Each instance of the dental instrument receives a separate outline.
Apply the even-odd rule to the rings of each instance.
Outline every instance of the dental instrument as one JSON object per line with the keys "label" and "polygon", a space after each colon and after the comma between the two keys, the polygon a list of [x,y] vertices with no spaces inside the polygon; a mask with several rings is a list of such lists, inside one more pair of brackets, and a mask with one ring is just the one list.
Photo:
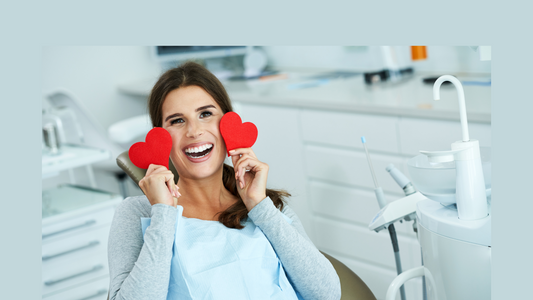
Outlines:
{"label": "dental instrument", "polygon": [[[367,159],[369,166],[373,179],[375,187],[374,191],[379,205],[381,210],[382,210],[387,206],[384,197],[383,190],[378,184],[371,161],[366,144],[366,140],[363,135],[361,138],[366,154]],[[394,225],[391,222],[390,225],[386,226],[388,228],[395,256],[395,258],[397,273],[399,275],[402,273],[401,260],[399,252],[399,247],[396,233]],[[401,299],[405,300],[405,290],[403,284],[400,288]]]}
{"label": "dental instrument", "polygon": [[[417,192],[410,180],[400,171],[391,163],[385,168],[397,183],[404,191],[405,195],[408,196],[415,194]],[[418,228],[416,216],[416,204],[415,206],[415,212],[408,214],[404,218],[404,220],[409,221],[413,221],[412,227],[418,238]],[[425,276],[422,276],[422,290],[423,300],[427,300],[427,294],[425,282]],[[421,264],[423,267],[423,261],[422,248],[421,251]]]}
{"label": "dental instrument", "polygon": [[361,139],[363,145],[365,150],[367,159],[372,176],[375,187],[374,191],[379,205],[381,210],[385,205],[386,207],[386,200],[385,202],[383,191],[381,187],[379,187],[374,171],[369,155],[368,150],[366,146],[366,140],[364,136],[362,136]]}

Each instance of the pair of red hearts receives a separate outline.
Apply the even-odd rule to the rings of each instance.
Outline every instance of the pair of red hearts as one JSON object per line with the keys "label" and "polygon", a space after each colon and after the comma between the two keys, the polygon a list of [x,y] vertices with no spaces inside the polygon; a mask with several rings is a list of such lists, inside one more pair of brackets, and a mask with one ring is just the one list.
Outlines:
{"label": "pair of red hearts", "polygon": [[[148,133],[144,142],[139,142],[132,145],[129,150],[129,157],[133,164],[142,169],[147,169],[150,164],[164,165],[168,170],[169,157],[172,146],[172,140],[168,131],[160,127],[155,127]],[[249,148],[255,143],[258,133],[257,128],[253,123],[249,122],[242,123],[240,116],[234,112],[228,112],[222,118],[220,122],[220,131],[225,142],[229,157],[229,151],[238,148]]]}

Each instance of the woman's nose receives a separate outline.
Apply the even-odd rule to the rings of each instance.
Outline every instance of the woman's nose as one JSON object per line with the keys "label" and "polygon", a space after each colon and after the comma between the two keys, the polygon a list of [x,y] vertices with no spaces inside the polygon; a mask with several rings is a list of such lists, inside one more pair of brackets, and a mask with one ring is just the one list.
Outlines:
{"label": "woman's nose", "polygon": [[188,125],[187,132],[187,137],[190,138],[197,138],[203,134],[203,130],[202,127],[194,122],[190,122]]}

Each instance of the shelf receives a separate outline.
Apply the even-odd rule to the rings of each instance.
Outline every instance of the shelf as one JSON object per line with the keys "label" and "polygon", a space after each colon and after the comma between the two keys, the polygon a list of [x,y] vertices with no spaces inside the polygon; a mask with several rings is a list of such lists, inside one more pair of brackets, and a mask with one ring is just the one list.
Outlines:
{"label": "shelf", "polygon": [[56,155],[50,155],[43,150],[42,155],[42,178],[48,177],[52,174],[57,173],[61,171],[78,167],[90,164],[110,158],[110,152],[106,150],[74,145],[63,145],[61,149],[61,153]]}
{"label": "shelf", "polygon": [[73,185],[65,184],[54,188],[42,191],[42,220],[56,216],[69,214],[92,207],[104,206],[113,201],[121,201],[123,197],[105,191],[89,188]]}

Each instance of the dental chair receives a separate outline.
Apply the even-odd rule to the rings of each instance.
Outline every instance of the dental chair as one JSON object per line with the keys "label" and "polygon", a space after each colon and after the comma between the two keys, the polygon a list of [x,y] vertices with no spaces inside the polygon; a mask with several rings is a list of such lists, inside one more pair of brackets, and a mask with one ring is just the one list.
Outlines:
{"label": "dental chair", "polygon": [[[327,254],[323,252],[321,252],[331,263],[336,271],[340,279],[342,296],[341,295],[341,300],[376,300],[376,298],[364,282],[350,269],[341,262]],[[130,176],[136,184],[144,177],[146,170],[136,167],[129,158],[128,151],[125,151],[118,156],[116,160],[119,167],[126,172],[126,174]],[[174,174],[175,178],[178,178],[177,172],[171,161],[169,161],[169,168]]]}

